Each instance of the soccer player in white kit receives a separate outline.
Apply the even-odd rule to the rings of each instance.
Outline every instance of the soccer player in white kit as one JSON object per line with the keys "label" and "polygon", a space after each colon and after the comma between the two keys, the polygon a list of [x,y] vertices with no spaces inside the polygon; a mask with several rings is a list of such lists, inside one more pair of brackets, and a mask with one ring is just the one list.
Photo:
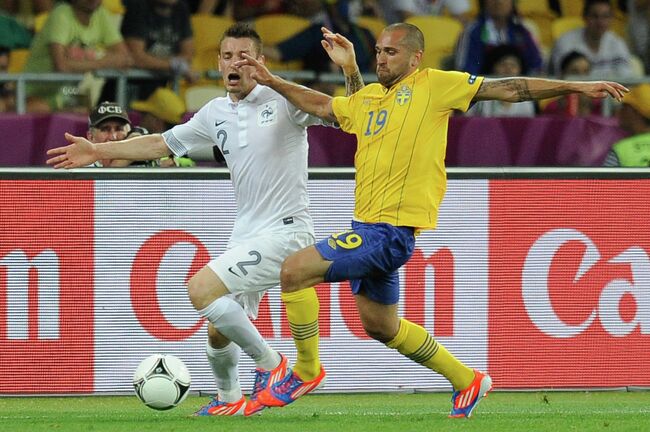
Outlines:
{"label": "soccer player in white kit", "polygon": [[[71,145],[50,150],[48,163],[57,168],[74,168],[88,165],[99,159],[118,159],[141,160],[168,156],[170,151],[177,156],[185,155],[191,150],[205,146],[218,146],[230,170],[237,201],[237,216],[227,250],[196,273],[190,280],[187,288],[190,299],[197,312],[209,320],[208,331],[207,355],[216,380],[218,393],[209,403],[197,411],[195,415],[253,415],[265,407],[256,401],[258,393],[287,375],[287,358],[268,345],[250,320],[256,318],[259,302],[267,290],[279,284],[282,261],[290,254],[314,243],[313,224],[308,212],[307,179],[307,126],[321,124],[321,120],[297,109],[272,89],[257,84],[250,76],[252,67],[235,67],[244,52],[263,61],[261,40],[257,33],[245,24],[235,24],[224,33],[220,45],[219,66],[228,94],[207,103],[187,122],[162,133],[102,144],[92,144],[83,138],[65,134]],[[341,36],[324,29],[328,42],[322,45],[336,64],[343,68],[347,91],[350,95],[363,86],[351,43]],[[242,350],[256,362],[254,388],[248,401],[243,395],[238,380],[238,362]]]}

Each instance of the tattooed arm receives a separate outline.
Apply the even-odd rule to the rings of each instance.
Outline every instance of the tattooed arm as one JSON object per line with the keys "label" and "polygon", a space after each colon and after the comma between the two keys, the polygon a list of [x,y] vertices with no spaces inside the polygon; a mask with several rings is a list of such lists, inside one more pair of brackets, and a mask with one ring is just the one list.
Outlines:
{"label": "tattooed arm", "polygon": [[365,86],[364,82],[358,67],[355,67],[352,72],[348,72],[344,69],[346,93],[346,96],[350,96]]}
{"label": "tattooed arm", "polygon": [[329,29],[322,27],[323,38],[322,45],[325,50],[334,63],[341,67],[345,76],[346,96],[350,96],[365,86],[356,61],[353,44],[346,38],[338,33],[332,33]]}
{"label": "tattooed arm", "polygon": [[517,102],[542,99],[574,93],[580,93],[593,98],[604,98],[610,96],[620,101],[625,93],[629,91],[627,88],[615,82],[599,81],[589,81],[583,82],[556,80],[536,78],[513,77],[515,78],[491,79],[484,79],[473,101],[490,100],[500,100],[510,102]]}

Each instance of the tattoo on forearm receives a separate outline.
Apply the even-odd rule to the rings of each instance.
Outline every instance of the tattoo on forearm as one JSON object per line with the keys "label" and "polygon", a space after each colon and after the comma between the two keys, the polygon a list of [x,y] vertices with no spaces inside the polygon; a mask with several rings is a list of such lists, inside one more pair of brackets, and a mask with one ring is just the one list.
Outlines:
{"label": "tattoo on forearm", "polygon": [[363,88],[365,84],[364,85],[363,79],[358,69],[353,74],[349,76],[345,76],[346,92],[346,96],[350,96],[355,93],[359,90]]}
{"label": "tattoo on forearm", "polygon": [[490,91],[502,89],[513,92],[515,93],[518,101],[524,101],[531,100],[534,98],[526,81],[522,79],[510,78],[505,79],[501,79],[486,81],[483,82],[477,94],[479,97],[483,95],[489,94]]}

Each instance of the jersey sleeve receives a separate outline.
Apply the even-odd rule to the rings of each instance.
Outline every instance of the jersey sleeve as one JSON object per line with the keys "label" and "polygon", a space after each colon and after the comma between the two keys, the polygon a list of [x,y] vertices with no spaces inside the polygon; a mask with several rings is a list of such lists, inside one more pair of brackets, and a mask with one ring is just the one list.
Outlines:
{"label": "jersey sleeve", "polygon": [[428,77],[432,89],[441,89],[441,93],[438,101],[443,109],[454,110],[467,111],[472,100],[478,91],[483,80],[483,77],[470,74],[465,72],[445,71],[430,69]]}
{"label": "jersey sleeve", "polygon": [[171,151],[177,156],[185,156],[189,151],[207,146],[211,147],[215,145],[208,131],[209,125],[209,110],[210,104],[207,104],[198,111],[188,122],[177,125],[162,134],[164,140]]}
{"label": "jersey sleeve", "polygon": [[299,109],[289,102],[285,100],[286,102],[285,104],[288,116],[291,120],[295,124],[302,127],[306,127],[314,125],[328,125],[328,123],[317,117],[307,113]]}
{"label": "jersey sleeve", "polygon": [[348,97],[334,97],[332,101],[332,110],[342,130],[349,133],[354,133],[353,124],[354,103],[358,92],[353,95]]}

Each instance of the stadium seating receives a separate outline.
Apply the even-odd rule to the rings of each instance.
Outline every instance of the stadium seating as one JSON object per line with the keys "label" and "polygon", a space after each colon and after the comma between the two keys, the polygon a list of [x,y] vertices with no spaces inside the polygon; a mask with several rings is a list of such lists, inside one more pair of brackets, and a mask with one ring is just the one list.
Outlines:
{"label": "stadium seating", "polygon": [[[271,14],[260,16],[254,20],[254,27],[266,45],[273,46],[287,39],[305,29],[311,24],[309,20],[295,15],[287,14]],[[280,62],[274,61],[267,59],[266,64],[271,70],[302,70],[302,61]]]}
{"label": "stadium seating", "polygon": [[548,7],[548,3],[544,1],[534,0],[520,0],[517,4],[517,9],[519,13],[527,22],[527,27],[531,28],[530,23],[533,22],[537,33],[534,35],[545,51],[549,50],[552,45],[553,41],[551,30],[551,26],[553,22],[557,17],[556,13]]}
{"label": "stadium seating", "polygon": [[10,53],[9,63],[8,70],[9,73],[18,73],[22,72],[30,53],[29,49],[13,49]]}
{"label": "stadium seating", "polygon": [[440,68],[445,57],[452,55],[458,38],[463,29],[462,23],[456,19],[444,16],[413,16],[406,19],[406,22],[416,26],[421,30],[424,36],[425,44],[425,50],[422,63],[422,67]]}
{"label": "stadium seating", "polygon": [[212,99],[219,96],[223,96],[227,93],[223,87],[212,84],[204,84],[200,85],[194,85],[186,89],[184,96],[187,112],[193,112],[197,111],[206,103]]}
{"label": "stadium seating", "polygon": [[45,23],[46,22],[49,15],[49,12],[42,12],[40,13],[34,17],[34,32],[37,33],[44,27]]}
{"label": "stadium seating", "polygon": [[122,0],[102,0],[102,6],[107,9],[111,13],[119,15],[123,15],[124,14],[126,9],[125,8],[122,2]]}
{"label": "stadium seating", "polygon": [[217,69],[217,58],[219,51],[219,41],[224,31],[234,23],[232,19],[225,17],[206,14],[196,14],[191,17],[191,24],[193,32],[194,44],[195,51],[192,62],[193,69],[200,72]]}
{"label": "stadium seating", "polygon": [[555,41],[565,33],[572,30],[579,28],[584,27],[584,22],[581,16],[567,16],[555,19],[552,23],[551,30],[553,41]]}
{"label": "stadium seating", "polygon": [[582,17],[583,10],[584,6],[584,0],[559,0],[560,5],[560,9],[562,13],[562,16],[568,17],[569,16],[573,16]]}
{"label": "stadium seating", "polygon": [[383,19],[377,17],[367,16],[361,16],[357,18],[356,24],[360,27],[368,29],[372,33],[375,38],[378,38],[383,29],[388,25]]}

